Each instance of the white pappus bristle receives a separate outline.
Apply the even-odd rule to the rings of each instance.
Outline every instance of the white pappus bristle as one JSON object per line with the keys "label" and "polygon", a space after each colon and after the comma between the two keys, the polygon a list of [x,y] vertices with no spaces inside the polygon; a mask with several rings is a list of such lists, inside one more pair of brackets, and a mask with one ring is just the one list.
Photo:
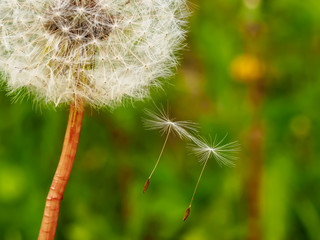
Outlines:
{"label": "white pappus bristle", "polygon": [[240,151],[240,146],[238,142],[231,142],[224,144],[223,145],[224,138],[218,142],[217,143],[216,139],[212,141],[212,140],[209,141],[201,137],[197,137],[199,138],[193,138],[193,143],[191,147],[192,152],[196,155],[201,163],[206,162],[209,158],[213,157],[221,167],[223,165],[231,167],[235,166],[235,165],[234,161],[238,158],[233,155],[233,154],[239,151]]}
{"label": "white pappus bristle", "polygon": [[170,119],[168,111],[166,112],[163,107],[157,108],[159,107],[157,107],[155,112],[149,110],[145,110],[146,115],[150,118],[148,118],[143,119],[143,120],[145,128],[149,130],[158,130],[162,133],[160,134],[165,134],[171,131],[182,139],[187,140],[192,140],[193,136],[192,134],[199,132],[198,131],[198,125],[190,121],[175,121],[174,119]]}

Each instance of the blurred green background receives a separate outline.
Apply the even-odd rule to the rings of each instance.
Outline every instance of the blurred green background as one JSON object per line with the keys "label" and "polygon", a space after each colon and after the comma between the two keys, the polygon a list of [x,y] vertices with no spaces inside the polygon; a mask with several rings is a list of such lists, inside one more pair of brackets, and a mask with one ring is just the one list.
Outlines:
{"label": "blurred green background", "polygon": [[[191,120],[200,124],[202,135],[222,138],[228,133],[226,141],[238,140],[242,147],[235,168],[220,168],[214,160],[209,162],[199,186],[189,218],[185,223],[181,221],[202,167],[189,152],[185,144],[177,138],[171,137],[158,168],[153,177],[147,193],[142,195],[143,186],[160,152],[164,137],[155,131],[146,131],[142,126],[143,108],[154,106],[151,101],[130,104],[112,111],[86,109],[83,127],[74,167],[62,202],[56,240],[98,240],[102,239],[137,240],[179,239],[184,240],[235,240],[239,239],[260,240],[320,240],[320,121],[319,107],[320,99],[320,2],[316,0],[273,0],[268,1],[250,0],[193,0],[190,4],[193,13],[191,17],[187,48],[181,52],[181,64],[175,77],[162,90],[153,92],[153,101],[157,104],[170,105],[171,115],[182,120]],[[37,239],[47,193],[59,159],[68,115],[68,108],[55,110],[40,108],[32,104],[32,99],[12,104],[4,91],[0,94],[0,239],[7,240]]]}

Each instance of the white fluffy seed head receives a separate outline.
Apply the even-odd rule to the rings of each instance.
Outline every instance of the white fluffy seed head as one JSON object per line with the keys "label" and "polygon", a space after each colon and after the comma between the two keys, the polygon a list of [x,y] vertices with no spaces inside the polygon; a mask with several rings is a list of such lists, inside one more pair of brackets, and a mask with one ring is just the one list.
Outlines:
{"label": "white fluffy seed head", "polygon": [[0,0],[0,69],[6,73],[5,81],[11,93],[19,92],[26,90],[34,94],[37,100],[43,100],[47,103],[52,102],[56,105],[72,101],[76,98],[83,98],[93,106],[99,107],[106,106],[112,107],[118,105],[124,98],[135,99],[141,99],[147,96],[151,87],[160,85],[158,80],[169,76],[177,63],[175,53],[183,41],[185,33],[184,26],[187,13],[185,0]]}

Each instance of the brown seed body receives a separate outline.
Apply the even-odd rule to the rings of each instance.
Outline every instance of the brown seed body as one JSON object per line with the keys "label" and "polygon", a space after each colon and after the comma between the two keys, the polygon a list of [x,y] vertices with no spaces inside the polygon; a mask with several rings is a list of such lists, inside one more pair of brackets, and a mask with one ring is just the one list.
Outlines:
{"label": "brown seed body", "polygon": [[191,206],[189,206],[185,212],[183,219],[184,222],[188,217],[190,213],[191,209]]}
{"label": "brown seed body", "polygon": [[144,186],[143,192],[144,194],[147,190],[150,183],[150,178],[148,178],[148,180],[146,182]]}

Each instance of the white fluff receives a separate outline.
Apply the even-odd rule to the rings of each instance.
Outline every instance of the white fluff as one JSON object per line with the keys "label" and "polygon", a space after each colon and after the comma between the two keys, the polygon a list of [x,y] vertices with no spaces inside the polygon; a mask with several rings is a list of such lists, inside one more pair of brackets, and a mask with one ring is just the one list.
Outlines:
{"label": "white fluff", "polygon": [[159,79],[168,77],[177,63],[175,52],[183,40],[185,33],[183,27],[187,13],[185,0],[0,0],[0,69],[6,73],[5,81],[11,93],[19,92],[23,89],[33,93],[36,100],[40,100],[57,105],[70,102],[78,98],[85,98],[90,105],[97,107],[109,106],[113,107],[121,103],[124,98],[135,99],[141,99],[148,96],[150,87],[160,86]]}
{"label": "white fluff", "polygon": [[198,126],[194,123],[190,121],[174,121],[176,120],[170,118],[169,116],[168,109],[166,112],[163,107],[158,108],[157,106],[156,108],[156,112],[148,110],[145,110],[145,112],[148,117],[143,119],[144,121],[144,126],[149,130],[160,130],[161,134],[170,134],[171,131],[182,139],[187,140],[192,140],[192,142],[194,138],[192,134],[197,133],[198,131]]}
{"label": "white fluff", "polygon": [[216,138],[213,142],[212,140],[209,141],[201,137],[198,138],[193,138],[193,140],[194,144],[190,146],[192,151],[199,160],[202,164],[203,163],[207,162],[209,158],[213,157],[217,162],[220,166],[226,165],[227,166],[231,167],[236,166],[234,162],[237,158],[233,155],[234,153],[239,151],[240,150],[240,146],[237,142],[233,142],[227,143],[223,145],[224,138],[216,144]]}

